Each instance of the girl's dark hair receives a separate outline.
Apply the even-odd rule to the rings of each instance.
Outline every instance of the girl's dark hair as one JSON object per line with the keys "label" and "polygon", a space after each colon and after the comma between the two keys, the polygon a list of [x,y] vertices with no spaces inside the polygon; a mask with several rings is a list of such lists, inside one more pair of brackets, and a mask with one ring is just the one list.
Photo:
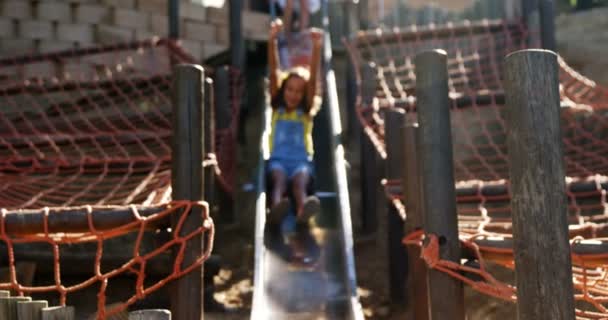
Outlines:
{"label": "girl's dark hair", "polygon": [[[276,110],[281,107],[285,107],[286,103],[284,97],[284,93],[286,89],[286,85],[289,80],[293,78],[298,77],[308,81],[306,77],[299,73],[295,72],[289,72],[282,82],[281,80],[281,85],[276,95],[272,97],[271,104],[272,108]],[[306,114],[310,113],[310,107],[307,102],[308,100],[306,87],[301,101],[297,108],[303,110]]]}

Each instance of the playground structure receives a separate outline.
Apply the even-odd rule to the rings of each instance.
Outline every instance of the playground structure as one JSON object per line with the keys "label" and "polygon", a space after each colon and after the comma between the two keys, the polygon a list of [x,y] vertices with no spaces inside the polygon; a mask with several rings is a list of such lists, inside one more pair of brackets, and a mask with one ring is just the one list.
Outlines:
{"label": "playground structure", "polygon": [[[567,66],[563,60],[546,52],[526,52],[511,55],[503,72],[503,57],[517,50],[541,46],[553,49],[550,9],[544,0],[539,7],[521,7],[521,19],[487,20],[393,30],[363,31],[346,43],[357,72],[359,97],[357,115],[367,136],[362,153],[376,156],[364,163],[370,189],[365,191],[367,211],[379,211],[384,202],[377,195],[387,196],[393,213],[388,234],[392,247],[399,248],[405,234],[410,259],[407,301],[426,308],[426,289],[431,293],[429,310],[438,318],[459,318],[463,306],[460,280],[491,296],[513,301],[522,293],[519,303],[530,319],[558,319],[552,312],[574,312],[574,306],[564,294],[578,301],[576,312],[578,319],[601,319],[606,317],[605,222],[605,116],[608,93]],[[69,304],[71,294],[88,286],[98,286],[98,319],[121,311],[174,279],[183,288],[201,288],[201,266],[212,250],[214,227],[209,215],[213,177],[226,192],[233,192],[234,131],[242,89],[237,69],[190,66],[193,60],[172,40],[156,40],[138,43],[0,60],[0,93],[6,102],[0,113],[2,167],[0,234],[12,280],[0,286],[19,294],[55,293],[57,304]],[[315,126],[316,163],[321,178],[317,183],[324,212],[318,223],[326,232],[326,268],[321,273],[321,309],[312,311],[325,317],[359,319],[363,316],[357,299],[350,213],[335,76],[331,64],[331,34],[326,34],[323,70],[324,104]],[[288,287],[272,292],[273,275],[292,276],[264,249],[265,195],[260,174],[256,221],[253,318],[310,316],[310,310],[282,314],[277,297],[300,300],[309,293],[299,287],[310,275],[286,281]],[[536,264],[524,259],[515,264],[521,244],[556,268],[549,272],[517,271],[518,277],[546,285],[543,294],[499,282],[486,272],[486,261],[512,268]],[[45,252],[52,262],[53,282],[40,286],[29,286],[20,280],[15,264]],[[78,284],[65,284],[62,273],[69,268],[69,251],[62,248],[80,243],[90,256],[89,279]],[[132,295],[106,311],[106,290],[113,279],[123,274],[137,275]],[[105,243],[131,235],[133,257],[117,264],[104,254]],[[404,298],[403,266],[393,254],[390,274],[394,302]],[[527,224],[512,225],[510,216],[529,220],[532,212],[556,240],[547,244],[540,240],[544,233]],[[203,308],[195,304],[174,308],[174,318],[200,317]],[[516,181],[512,163],[530,164],[527,170],[537,175]],[[162,264],[162,280],[150,285],[143,280]],[[557,119],[561,119],[564,167],[559,162]],[[550,306],[541,308],[542,317],[529,308],[541,295]],[[242,45],[233,50],[233,66],[242,67]],[[230,11],[238,30],[240,1],[235,1]],[[504,106],[519,110],[517,121],[508,121]],[[523,144],[512,137],[518,124],[527,138]],[[536,107],[547,107],[541,117],[528,117]],[[538,193],[521,193],[521,185],[538,188]],[[386,173],[370,170],[379,167],[375,161],[386,162]],[[427,289],[419,281],[426,272],[431,280]],[[416,319],[429,316],[421,309],[415,309]],[[560,99],[561,114],[550,108]],[[546,294],[561,294],[561,299],[551,300]],[[532,206],[525,199],[543,199]],[[541,18],[531,17],[540,6]],[[230,33],[240,45],[239,32]],[[539,155],[532,146],[546,150]],[[379,176],[387,178],[382,189]],[[173,37],[179,28],[171,24]],[[159,244],[149,238],[167,240]],[[451,288],[438,293],[436,288]],[[556,244],[555,251],[545,249]]]}
{"label": "playground structure", "polygon": [[[344,150],[339,137],[342,132],[341,128],[335,75],[332,66],[331,38],[329,33],[324,33],[321,71],[319,77],[323,95],[323,105],[314,120],[313,138],[315,147],[314,163],[315,167],[315,193],[321,202],[321,212],[315,216],[315,233],[321,250],[318,266],[312,270],[290,270],[289,264],[282,260],[277,253],[272,251],[272,242],[278,240],[271,239],[266,222],[266,185],[263,161],[268,154],[267,138],[268,127],[261,138],[260,166],[258,170],[258,192],[256,204],[255,256],[254,271],[254,292],[251,315],[251,319],[291,319],[295,318],[356,319],[363,319],[363,313],[357,297],[353,247],[348,190],[344,157]],[[323,0],[321,14],[323,29],[328,30],[328,2]],[[270,110],[266,108],[265,126],[269,125]]]}
{"label": "playground structure", "polygon": [[[69,295],[91,286],[98,286],[97,317],[101,319],[121,311],[174,279],[184,287],[202,287],[202,265],[212,250],[214,229],[207,202],[213,200],[212,185],[214,180],[228,193],[233,190],[235,127],[240,85],[238,72],[227,68],[218,68],[212,73],[188,64],[195,61],[172,40],[155,39],[148,41],[0,60],[3,104],[2,112],[2,198],[1,235],[4,254],[2,260],[8,262],[10,282],[0,284],[0,288],[19,294],[44,295],[53,292],[58,295],[50,300],[62,305],[70,302]],[[51,261],[52,283],[33,286],[20,281],[15,266],[18,261]],[[136,276],[131,296],[107,310],[106,289],[114,278],[124,275]],[[89,279],[73,284],[68,275],[74,272],[86,273]],[[211,76],[222,86],[215,98],[224,105],[216,108],[213,97],[214,88]],[[131,251],[132,257],[116,254],[116,245]],[[157,282],[150,283],[151,275],[161,276]],[[221,119],[214,130],[213,118]],[[177,306],[172,315],[181,317]],[[85,264],[71,265],[84,259]],[[213,116],[204,118],[203,111]]]}
{"label": "playground structure", "polygon": [[[518,302],[519,317],[529,319],[571,319],[574,315],[573,299],[577,301],[576,316],[581,319],[605,319],[604,262],[603,222],[605,218],[603,125],[607,91],[568,67],[562,59],[541,51],[523,51],[510,55],[517,50],[535,48],[540,39],[542,47],[554,49],[551,2],[523,2],[520,19],[453,23],[401,29],[360,32],[347,42],[351,60],[357,69],[359,96],[357,114],[376,154],[363,168],[376,168],[376,161],[386,162],[385,190],[394,212],[404,219],[410,255],[408,290],[408,301],[424,307],[411,307],[408,314],[418,319],[449,317],[455,319],[463,318],[462,290],[457,279],[488,295]],[[499,282],[487,272],[486,262],[515,268],[518,284]],[[393,299],[403,299],[403,276],[396,272],[391,279]],[[389,229],[389,239],[400,238],[404,231],[398,227]],[[428,266],[428,286],[417,280]],[[375,183],[362,194],[377,195]],[[393,267],[400,262],[397,250],[393,250]],[[442,53],[427,51],[434,49],[446,50]],[[469,260],[468,264],[461,264],[460,258]],[[428,314],[425,296],[428,289]],[[561,165],[562,143],[564,160]]]}

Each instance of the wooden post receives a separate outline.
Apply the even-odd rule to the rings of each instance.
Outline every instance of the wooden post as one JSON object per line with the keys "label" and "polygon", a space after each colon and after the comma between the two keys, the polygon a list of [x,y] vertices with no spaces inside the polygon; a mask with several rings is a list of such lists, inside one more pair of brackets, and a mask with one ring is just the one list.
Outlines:
{"label": "wooden post", "polygon": [[556,51],[555,25],[555,13],[554,0],[538,0],[540,9],[540,27],[542,48],[548,50]]}
{"label": "wooden post", "polygon": [[[359,0],[358,3],[358,11],[359,29],[364,30],[371,28],[371,24],[369,18],[371,15],[369,11],[369,0]],[[380,18],[382,17],[378,17],[378,21]]]}
{"label": "wooden post", "polygon": [[[214,81],[210,78],[205,78],[204,99],[204,135],[204,149],[207,154],[211,153],[215,154],[215,120]],[[209,209],[211,210],[215,201],[215,166],[206,166],[204,176],[205,177],[204,184],[204,198],[209,204]]]}
{"label": "wooden post", "polygon": [[504,0],[504,6],[505,18],[509,21],[513,21],[522,17],[522,7],[523,1],[521,0]]}
{"label": "wooden post", "polygon": [[[203,186],[204,175],[202,169],[204,141],[203,132],[204,71],[202,66],[183,64],[177,66],[174,71],[173,94],[173,125],[174,131],[172,145],[172,200],[201,201],[204,193]],[[175,292],[171,296],[171,303],[172,313],[177,319],[192,320],[203,319],[203,266],[178,279],[175,283]],[[202,254],[203,240],[200,235],[187,242],[182,267],[188,266]],[[191,232],[202,225],[201,208],[193,207],[180,231],[180,236]],[[175,228],[179,215],[172,217],[173,232],[177,232]]]}
{"label": "wooden post", "polygon": [[[369,234],[376,230],[378,221],[377,212],[378,205],[379,200],[377,191],[380,186],[380,181],[378,169],[378,158],[377,151],[364,130],[361,130],[361,148],[360,152],[361,160],[361,190],[362,194],[361,198],[362,202],[361,208],[362,232]],[[375,69],[373,63],[361,65],[361,99],[363,104],[370,107],[373,103],[376,91],[376,84]]]}
{"label": "wooden post", "polygon": [[[418,123],[409,123],[402,129],[403,141],[403,152],[405,155],[403,163],[402,178],[402,188],[404,196],[407,215],[403,232],[407,235],[415,231],[423,229],[423,222],[421,200],[421,175],[418,163],[419,150],[417,146],[418,127]],[[407,319],[425,320],[429,320],[426,277],[427,279],[427,268],[424,261],[420,257],[421,251],[419,247],[413,246],[407,246],[408,263],[406,284],[407,292],[407,298],[406,311]]]}
{"label": "wooden post", "polygon": [[522,21],[526,24],[529,31],[528,46],[534,45],[538,43],[540,39],[538,38],[540,29],[540,25],[539,2],[540,0],[522,0]]}
{"label": "wooden post", "polygon": [[[406,298],[405,291],[407,264],[408,256],[407,258],[406,249],[401,242],[404,235],[404,221],[399,215],[393,204],[387,200],[387,218],[388,230],[387,234],[389,265],[388,271],[391,302],[396,305],[402,305]],[[386,171],[386,178],[390,180],[400,179],[401,175],[403,159],[404,158],[402,128],[405,123],[405,112],[401,109],[395,109],[386,113],[385,127],[387,152]]]}
{"label": "wooden post", "polygon": [[42,309],[42,320],[75,320],[75,310],[73,306],[58,306],[56,307],[50,307]]}
{"label": "wooden post", "polygon": [[[215,69],[214,90],[214,100],[215,108],[214,110],[215,126],[214,130],[224,130],[230,127],[233,120],[232,117],[232,110],[231,89],[232,91],[230,68],[229,66],[223,66]],[[236,222],[233,206],[233,200],[230,195],[225,192],[221,189],[217,188],[218,193],[217,197],[218,201],[218,205],[221,209],[222,214],[218,217],[217,224],[223,223],[232,224]]]}
{"label": "wooden post", "polygon": [[48,307],[48,302],[43,300],[37,300],[35,301],[26,301],[17,303],[17,315],[18,315],[17,319],[22,320],[42,320],[42,309]]}
{"label": "wooden post", "polygon": [[179,39],[179,12],[179,0],[167,0],[168,8],[168,18],[169,22],[168,25],[169,29],[168,32],[169,38],[174,39]]}
{"label": "wooden post", "polygon": [[[420,144],[420,163],[422,178],[421,188],[425,233],[437,236],[440,244],[439,253],[441,259],[460,263],[460,245],[458,235],[455,188],[453,168],[453,158],[448,90],[447,55],[444,50],[433,50],[418,54],[415,58],[416,90],[418,117],[420,128],[419,140]],[[461,282],[440,271],[430,269],[427,278],[431,319],[464,319],[464,309],[463,286]]]}
{"label": "wooden post", "polygon": [[154,309],[152,310],[142,310],[134,311],[129,313],[129,320],[171,320],[171,312],[167,310],[161,309]]}
{"label": "wooden post", "polygon": [[215,69],[214,93],[215,107],[216,129],[221,130],[229,127],[231,123],[231,119],[232,103],[230,93],[231,88],[230,69],[228,66],[223,66]]}
{"label": "wooden post", "polygon": [[231,0],[229,3],[230,31],[230,37],[231,65],[239,70],[243,70],[245,65],[244,37],[243,36],[242,24],[243,0]]}
{"label": "wooden post", "polygon": [[565,177],[560,126],[560,102],[557,55],[552,52],[544,50],[523,50],[508,55],[505,61],[505,87],[508,129],[507,136],[510,177],[511,181],[514,249],[518,307],[518,319],[552,320],[575,319],[573,296],[572,271],[568,233],[567,206],[565,200]]}
{"label": "wooden post", "polygon": [[358,8],[358,4],[353,0],[349,0],[344,2],[344,8],[345,12],[344,13],[345,17],[344,22],[344,28],[343,26],[344,34],[341,36],[348,37],[355,32],[359,30],[360,22],[360,17],[357,12]]}

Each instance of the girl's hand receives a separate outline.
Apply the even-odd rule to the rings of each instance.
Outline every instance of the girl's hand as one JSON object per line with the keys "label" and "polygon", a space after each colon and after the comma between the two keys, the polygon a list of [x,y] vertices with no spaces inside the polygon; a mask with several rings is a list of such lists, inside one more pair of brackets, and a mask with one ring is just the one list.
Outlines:
{"label": "girl's hand", "polygon": [[283,24],[281,20],[279,19],[277,19],[271,22],[270,35],[273,38],[277,36],[282,30],[283,28]]}
{"label": "girl's hand", "polygon": [[319,29],[315,28],[311,28],[310,32],[310,36],[314,44],[321,44],[323,36],[323,31]]}

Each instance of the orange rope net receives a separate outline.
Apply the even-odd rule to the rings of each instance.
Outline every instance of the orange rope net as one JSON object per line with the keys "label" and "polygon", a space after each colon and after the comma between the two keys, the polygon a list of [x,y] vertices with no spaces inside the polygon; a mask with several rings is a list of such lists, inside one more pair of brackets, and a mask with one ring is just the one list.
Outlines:
{"label": "orange rope net", "polygon": [[[435,235],[411,234],[403,241],[407,244],[423,246],[422,257],[429,267],[443,271],[469,284],[474,288],[486,294],[510,301],[515,301],[515,287],[497,280],[486,269],[486,261],[513,268],[511,233],[510,200],[502,76],[502,62],[507,53],[530,47],[531,35],[523,24],[499,20],[493,21],[484,20],[480,22],[442,25],[414,26],[408,29],[374,30],[360,33],[346,44],[352,61],[356,68],[360,93],[364,81],[373,81],[376,89],[374,101],[368,105],[358,99],[357,113],[366,133],[380,154],[385,158],[384,111],[393,108],[402,108],[414,120],[416,109],[414,54],[424,50],[442,48],[448,53],[449,89],[457,200],[461,243],[472,259],[480,262],[478,268],[439,259]],[[604,319],[608,317],[608,247],[603,238],[607,236],[608,208],[606,193],[608,189],[608,119],[605,114],[608,109],[608,91],[573,70],[560,58],[560,77],[562,101],[562,125],[573,264],[573,282],[577,291],[575,299],[587,303],[577,305],[577,318],[582,319]],[[400,181],[384,181],[387,196],[402,217],[406,217],[407,195],[401,192]],[[374,79],[362,79],[361,67],[372,63]]]}
{"label": "orange rope net", "polygon": [[[207,204],[185,201],[174,201],[168,204],[156,207],[153,214],[145,216],[140,215],[141,207],[135,206],[114,208],[129,213],[128,222],[109,229],[99,230],[96,226],[94,215],[98,211],[112,209],[108,207],[95,207],[87,206],[80,208],[84,213],[88,230],[79,230],[79,232],[51,232],[50,215],[63,215],[62,211],[75,210],[75,208],[55,209],[44,208],[37,214],[43,228],[36,233],[13,234],[7,223],[11,215],[15,216],[25,214],[19,211],[9,213],[4,208],[0,217],[0,239],[7,246],[10,283],[0,283],[0,289],[11,289],[20,294],[28,294],[46,292],[58,292],[60,296],[60,303],[65,306],[67,295],[90,286],[99,285],[97,305],[98,309],[97,318],[101,319],[124,310],[139,299],[144,298],[173,280],[199,267],[209,256],[213,246],[213,222],[209,216]],[[53,250],[54,284],[45,286],[23,286],[17,280],[14,247],[29,243],[48,243]],[[82,244],[83,243],[95,243],[96,247],[93,275],[84,281],[69,286],[63,285],[60,267],[60,247],[64,245]],[[101,269],[105,241],[135,231],[137,236],[133,249],[133,257],[118,268],[105,271]],[[109,280],[125,274],[136,277],[134,294],[127,300],[106,311],[106,291]],[[172,251],[177,253],[173,258],[173,266],[169,274],[152,284],[145,285],[147,262],[163,255],[169,255]],[[155,229],[163,225],[168,225],[169,218],[178,220],[169,240],[148,251],[143,248],[144,233],[150,228]],[[188,242],[203,235],[207,246],[198,258],[191,262],[184,262],[184,252]],[[204,224],[184,232],[186,218],[192,214],[200,215]],[[69,224],[73,226],[77,221],[70,219]]]}
{"label": "orange rope net", "polygon": [[[171,200],[171,89],[173,64],[195,62],[176,42],[163,39],[153,39],[147,41],[4,59],[0,59],[0,196],[0,261],[10,268],[10,282],[0,283],[0,288],[11,289],[20,294],[56,292],[62,305],[68,302],[71,294],[89,287],[98,287],[98,318],[102,319],[122,310],[173,280],[201,265],[209,256],[213,242],[213,226],[206,203],[175,201]],[[216,154],[210,149],[202,166],[215,166],[219,183],[228,193],[233,190],[237,119],[242,87],[241,75],[235,70],[230,70],[229,106],[218,107],[230,109],[230,126],[216,130],[215,139]],[[54,282],[48,285],[28,286],[18,281],[16,264],[34,244],[42,245],[46,254],[51,256]],[[75,284],[62,271],[62,256],[95,252],[93,265],[86,280]],[[106,311],[106,292],[109,280],[126,275],[136,277],[134,294],[125,301]],[[116,268],[105,265],[106,255],[115,240],[127,234],[138,235],[129,245],[133,245],[132,256],[119,262]],[[154,284],[144,282],[151,265],[169,257],[173,267]],[[201,237],[205,240],[204,250],[195,261],[183,261],[185,246]],[[187,216],[201,216],[202,225],[183,225]],[[172,225],[169,236],[163,243],[158,235]],[[213,76],[209,69],[205,76]]]}

